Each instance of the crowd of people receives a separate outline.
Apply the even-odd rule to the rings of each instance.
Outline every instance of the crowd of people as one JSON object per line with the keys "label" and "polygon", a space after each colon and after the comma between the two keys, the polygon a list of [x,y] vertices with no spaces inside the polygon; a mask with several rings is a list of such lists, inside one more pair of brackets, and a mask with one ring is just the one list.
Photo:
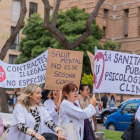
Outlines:
{"label": "crowd of people", "polygon": [[[94,130],[95,132],[94,117],[99,111],[99,108],[103,105],[100,102],[96,107],[96,99],[89,97],[90,92],[89,87],[85,84],[81,84],[79,88],[74,83],[67,83],[63,88],[61,92],[58,90],[53,90],[49,92],[48,98],[43,104],[41,101],[42,95],[40,86],[35,84],[29,84],[24,90],[23,94],[20,95],[16,102],[14,94],[13,99],[13,103],[15,107],[13,113],[11,124],[7,140],[44,140],[65,140],[65,139],[69,140],[73,137],[73,140],[88,140],[91,136],[91,140],[95,140]],[[88,134],[90,130],[91,135]],[[64,127],[66,132],[65,134]]]}
{"label": "crowd of people", "polygon": [[[102,95],[101,102],[96,105],[96,100],[94,97],[90,98],[90,91],[89,87],[85,84],[81,84],[79,89],[76,84],[72,83],[65,84],[62,91],[56,90],[49,91],[44,91],[44,96],[47,92],[47,97],[45,97],[46,101],[45,99],[44,104],[41,99],[42,95],[40,86],[32,83],[27,86],[24,90],[24,92],[20,95],[18,100],[15,94],[12,99],[14,107],[13,115],[9,132],[7,140],[65,140],[72,140],[70,139],[77,140],[94,140],[96,139],[94,134],[97,130],[96,125],[96,119],[95,115],[99,113],[99,108],[106,108],[108,103],[110,107],[114,107],[116,103],[115,97],[112,94],[108,101],[108,99],[105,93]],[[0,118],[0,137],[4,129],[1,117]],[[136,113],[136,118],[138,118],[140,110]]]}

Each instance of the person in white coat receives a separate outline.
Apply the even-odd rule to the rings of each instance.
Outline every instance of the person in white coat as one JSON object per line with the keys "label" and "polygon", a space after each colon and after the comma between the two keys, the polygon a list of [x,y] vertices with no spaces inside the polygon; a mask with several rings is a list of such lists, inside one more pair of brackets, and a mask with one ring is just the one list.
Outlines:
{"label": "person in white coat", "polygon": [[24,92],[19,98],[16,105],[14,110],[11,124],[7,140],[46,140],[41,134],[45,132],[44,129],[44,125],[46,125],[51,128],[51,129],[57,133],[58,139],[64,140],[64,137],[60,128],[54,123],[52,118],[48,113],[43,105],[40,101],[42,96],[41,93],[41,89],[39,85],[34,84],[30,84],[25,88]]}
{"label": "person in white coat", "polygon": [[[54,121],[56,125],[58,125],[59,117],[59,115],[58,114],[60,105],[59,102],[60,91],[58,90],[53,90],[49,93],[48,97],[50,98],[44,102],[44,105],[46,109],[49,114],[53,119],[53,121]],[[49,127],[45,126],[45,128],[48,132],[53,133],[54,133]]]}
{"label": "person in white coat", "polygon": [[62,90],[62,95],[61,102],[62,102],[60,106],[60,111],[59,111],[61,119],[61,124],[64,128],[65,127],[70,123],[71,117],[73,122],[73,123],[76,129],[76,132],[78,140],[83,140],[84,132],[84,119],[86,119],[92,117],[96,112],[95,107],[96,103],[96,99],[94,98],[93,97],[90,101],[90,103],[85,109],[81,109],[81,108],[76,102],[78,99],[78,88],[75,84],[71,83],[65,84]]}

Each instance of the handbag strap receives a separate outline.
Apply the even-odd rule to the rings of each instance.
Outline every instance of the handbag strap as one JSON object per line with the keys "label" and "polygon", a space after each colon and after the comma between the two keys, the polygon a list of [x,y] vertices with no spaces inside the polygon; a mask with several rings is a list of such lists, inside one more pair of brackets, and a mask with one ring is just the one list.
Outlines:
{"label": "handbag strap", "polygon": [[[60,109],[59,110],[59,121],[58,126],[62,127],[61,122]],[[70,123],[74,121],[73,120],[71,116]]]}

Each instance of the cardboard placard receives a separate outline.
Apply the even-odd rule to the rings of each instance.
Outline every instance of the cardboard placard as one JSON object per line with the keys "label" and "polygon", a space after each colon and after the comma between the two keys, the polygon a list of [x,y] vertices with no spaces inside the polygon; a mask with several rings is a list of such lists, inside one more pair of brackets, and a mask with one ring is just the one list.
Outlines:
{"label": "cardboard placard", "polygon": [[94,56],[91,52],[87,51],[87,53],[89,57],[91,65],[91,67],[93,75],[94,75]]}
{"label": "cardboard placard", "polygon": [[67,50],[55,49],[49,48],[48,53],[47,67],[46,72],[45,89],[54,90],[62,90],[62,87],[67,83],[75,83],[79,88],[81,76],[82,71],[83,57],[83,52]]}

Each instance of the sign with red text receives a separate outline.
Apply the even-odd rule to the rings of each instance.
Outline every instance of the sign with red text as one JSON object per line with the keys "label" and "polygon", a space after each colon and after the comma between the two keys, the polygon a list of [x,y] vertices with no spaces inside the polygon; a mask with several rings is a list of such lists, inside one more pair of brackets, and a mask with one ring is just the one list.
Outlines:
{"label": "sign with red text", "polygon": [[67,83],[75,83],[79,88],[81,76],[82,71],[83,57],[83,52],[75,51],[65,50],[55,49],[49,48],[48,52],[48,56],[47,67],[46,74],[45,89],[54,90],[62,90],[62,87]]}
{"label": "sign with red text", "polygon": [[6,74],[1,65],[0,68],[0,82],[3,82],[6,78]]}
{"label": "sign with red text", "polygon": [[119,52],[103,50],[97,50],[96,54],[95,52],[94,65],[94,92],[97,93],[112,93],[131,94],[140,95],[140,57],[139,55],[123,53]]}
{"label": "sign with red text", "polygon": [[0,60],[0,87],[7,88],[19,88],[26,87],[29,83],[33,83],[40,84],[45,83],[46,69],[47,59],[48,51],[46,51],[40,55],[32,60],[22,64],[16,64],[18,65],[12,64],[8,64]]}

